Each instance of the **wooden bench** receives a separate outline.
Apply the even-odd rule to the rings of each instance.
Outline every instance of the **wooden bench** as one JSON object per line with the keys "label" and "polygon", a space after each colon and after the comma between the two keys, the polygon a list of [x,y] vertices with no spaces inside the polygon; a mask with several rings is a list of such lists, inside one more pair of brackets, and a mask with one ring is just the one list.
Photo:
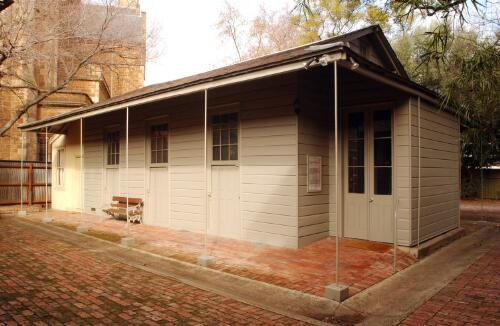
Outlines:
{"label": "wooden bench", "polygon": [[125,220],[127,219],[127,209],[128,213],[129,221],[133,223],[137,222],[142,223],[142,218],[144,202],[141,198],[128,198],[128,206],[127,203],[127,197],[119,196],[113,196],[111,206],[110,208],[103,209],[103,212],[113,217],[113,218]]}

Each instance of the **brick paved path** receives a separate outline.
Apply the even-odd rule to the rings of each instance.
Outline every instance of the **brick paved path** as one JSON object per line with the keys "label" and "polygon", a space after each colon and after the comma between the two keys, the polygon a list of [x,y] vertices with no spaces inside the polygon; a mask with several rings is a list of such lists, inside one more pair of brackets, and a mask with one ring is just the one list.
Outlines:
{"label": "brick paved path", "polygon": [[408,325],[500,325],[500,241],[498,241],[492,249],[468,268],[464,272],[415,311],[405,320],[400,324]]}
{"label": "brick paved path", "polygon": [[273,325],[297,325],[299,321],[291,319],[205,291],[117,262],[98,254],[39,233],[32,229],[13,223],[8,219],[0,219],[0,325],[33,324],[41,325],[108,324],[141,324],[232,325],[264,324]]}

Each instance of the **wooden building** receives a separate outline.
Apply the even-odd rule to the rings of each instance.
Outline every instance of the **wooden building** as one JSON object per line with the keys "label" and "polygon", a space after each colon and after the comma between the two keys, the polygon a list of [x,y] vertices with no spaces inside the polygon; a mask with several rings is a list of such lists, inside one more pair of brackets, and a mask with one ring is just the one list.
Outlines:
{"label": "wooden building", "polygon": [[459,120],[455,115],[439,109],[439,101],[434,93],[410,80],[379,27],[373,26],[344,35],[174,81],[150,86],[75,111],[20,126],[23,131],[46,131],[60,135],[52,141],[54,166],[53,183],[53,209],[101,214],[102,208],[109,206],[113,195],[143,198],[145,205],[144,224],[201,232],[261,243],[297,248],[332,235],[391,243],[396,237],[398,245],[411,246],[459,227]]}

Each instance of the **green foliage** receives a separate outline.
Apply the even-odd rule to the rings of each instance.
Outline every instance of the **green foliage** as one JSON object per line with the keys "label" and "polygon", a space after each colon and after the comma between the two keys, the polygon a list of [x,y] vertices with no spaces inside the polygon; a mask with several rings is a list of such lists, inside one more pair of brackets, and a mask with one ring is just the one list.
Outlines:
{"label": "green foliage", "polygon": [[302,31],[302,42],[306,43],[318,40],[322,38],[335,36],[346,33],[355,29],[369,25],[378,24],[384,28],[388,28],[390,15],[388,11],[388,7],[379,5],[380,1],[370,0],[298,0],[294,12],[292,23],[300,27]]}

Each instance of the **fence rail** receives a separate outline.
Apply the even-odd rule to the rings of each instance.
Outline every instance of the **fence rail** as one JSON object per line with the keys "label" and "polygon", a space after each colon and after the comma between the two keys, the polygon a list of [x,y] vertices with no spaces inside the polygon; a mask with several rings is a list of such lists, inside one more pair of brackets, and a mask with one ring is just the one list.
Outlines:
{"label": "fence rail", "polygon": [[[21,163],[20,161],[4,161],[0,160],[0,205],[7,205],[20,204],[22,199],[23,204],[31,205],[34,204],[45,204],[46,196],[49,204],[51,201],[51,163],[48,163],[47,170],[44,162],[32,162],[30,161]],[[47,194],[46,191],[46,181],[47,183]]]}

